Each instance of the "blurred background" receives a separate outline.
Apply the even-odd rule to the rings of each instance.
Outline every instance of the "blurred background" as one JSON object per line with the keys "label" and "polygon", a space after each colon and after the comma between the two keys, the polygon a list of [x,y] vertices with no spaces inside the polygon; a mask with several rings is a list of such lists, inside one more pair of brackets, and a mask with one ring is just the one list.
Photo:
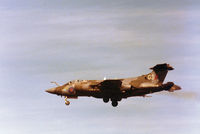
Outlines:
{"label": "blurred background", "polygon": [[[130,134],[134,133],[139,134],[175,134],[179,133],[184,134],[199,134],[200,130],[200,96],[199,86],[200,74],[200,37],[200,2],[197,0],[179,0],[175,1],[157,0],[73,0],[61,0],[57,1],[49,0],[0,0],[0,116],[0,133],[5,134],[46,134],[62,134],[66,133],[77,134],[108,134],[112,133],[119,134]],[[62,85],[71,80],[80,79],[101,79],[105,76],[108,78],[123,78],[136,76],[148,73],[150,72],[149,68],[159,63],[169,63],[176,69],[169,72],[164,82],[173,81],[183,89],[174,93],[163,92],[152,94],[151,98],[134,97],[122,100],[117,108],[113,108],[110,103],[106,104],[100,99],[81,97],[76,100],[71,100],[70,106],[66,107],[64,103],[64,99],[57,96],[46,93],[45,90],[56,86],[50,81],[55,81]]]}

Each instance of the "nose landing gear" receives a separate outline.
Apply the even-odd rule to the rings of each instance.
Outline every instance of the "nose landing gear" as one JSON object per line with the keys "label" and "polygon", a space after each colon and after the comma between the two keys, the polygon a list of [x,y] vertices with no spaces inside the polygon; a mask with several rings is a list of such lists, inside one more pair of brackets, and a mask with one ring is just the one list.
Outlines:
{"label": "nose landing gear", "polygon": [[70,105],[70,101],[67,100],[67,96],[66,95],[64,101],[65,99],[65,103],[67,106]]}

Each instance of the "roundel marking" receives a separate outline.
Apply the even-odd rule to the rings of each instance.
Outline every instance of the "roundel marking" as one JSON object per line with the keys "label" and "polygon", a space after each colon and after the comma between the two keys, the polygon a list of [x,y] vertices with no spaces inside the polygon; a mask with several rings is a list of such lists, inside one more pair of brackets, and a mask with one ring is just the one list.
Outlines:
{"label": "roundel marking", "polygon": [[72,87],[70,87],[69,90],[70,93],[73,93],[74,92],[74,88]]}
{"label": "roundel marking", "polygon": [[152,75],[148,75],[147,78],[148,80],[152,80]]}

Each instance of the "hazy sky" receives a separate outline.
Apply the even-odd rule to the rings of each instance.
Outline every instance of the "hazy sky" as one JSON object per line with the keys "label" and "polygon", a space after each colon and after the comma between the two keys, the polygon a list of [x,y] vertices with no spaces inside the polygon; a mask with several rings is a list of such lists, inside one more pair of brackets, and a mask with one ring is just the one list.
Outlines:
{"label": "hazy sky", "polygon": [[[197,0],[179,0],[175,1],[163,0],[73,0],[61,0],[57,1],[49,0],[0,0],[0,116],[0,133],[5,134],[42,134],[46,133],[51,134],[64,134],[68,133],[73,134],[92,134],[97,133],[134,134],[175,134],[179,133],[184,134],[199,134],[200,130],[200,96],[199,86],[200,76],[200,45],[200,2]],[[150,72],[148,68],[158,63],[166,63],[170,63],[176,70],[169,72],[165,82],[169,81],[173,81],[182,87],[182,90],[172,94],[166,92],[153,94],[151,98],[141,98],[139,97],[122,100],[117,108],[113,108],[110,103],[106,104],[100,99],[83,97],[76,100],[71,100],[71,105],[67,108],[64,103],[64,99],[44,92],[47,89],[55,86],[50,83],[50,81],[56,81],[61,84],[76,79],[103,79],[104,75],[108,78],[119,78],[136,76]]]}

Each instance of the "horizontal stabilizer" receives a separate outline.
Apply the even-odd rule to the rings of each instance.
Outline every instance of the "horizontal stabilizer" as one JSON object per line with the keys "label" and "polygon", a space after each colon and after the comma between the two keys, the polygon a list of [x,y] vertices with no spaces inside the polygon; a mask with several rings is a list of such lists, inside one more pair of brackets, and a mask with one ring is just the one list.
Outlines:
{"label": "horizontal stabilizer", "polygon": [[174,92],[176,90],[181,90],[181,87],[177,85],[174,84],[169,90],[169,92]]}

